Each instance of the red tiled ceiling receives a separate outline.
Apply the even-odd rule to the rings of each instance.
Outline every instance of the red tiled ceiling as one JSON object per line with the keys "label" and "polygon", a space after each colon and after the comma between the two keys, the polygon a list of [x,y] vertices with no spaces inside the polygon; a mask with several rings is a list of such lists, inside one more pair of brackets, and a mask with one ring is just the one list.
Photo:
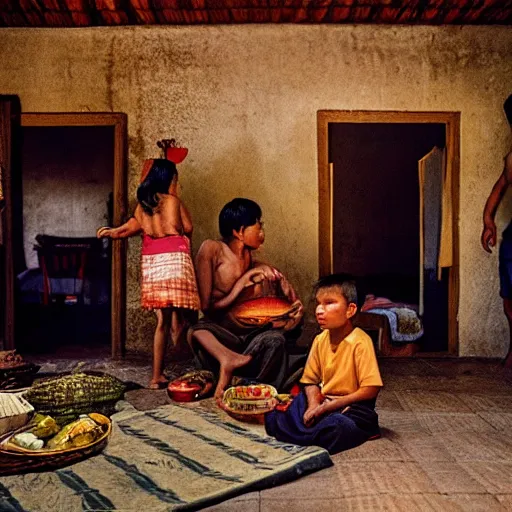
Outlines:
{"label": "red tiled ceiling", "polygon": [[149,10],[154,7],[154,3],[149,0],[130,0],[130,3],[132,7],[136,10]]}
{"label": "red tiled ceiling", "polygon": [[72,12],[71,15],[73,22],[75,26],[90,26],[91,24],[91,19],[89,15],[82,13]]}
{"label": "red tiled ceiling", "polygon": [[122,0],[95,0],[95,4],[97,9],[101,11],[104,10],[114,11],[118,11],[120,14],[122,11],[123,4]]}
{"label": "red tiled ceiling", "polygon": [[71,17],[69,13],[47,12],[43,15],[47,26],[52,27],[50,26],[57,27],[69,27],[74,26]]}
{"label": "red tiled ceiling", "polygon": [[378,10],[376,15],[373,19],[375,22],[388,23],[395,21],[400,13],[400,9],[392,8],[383,8]]}
{"label": "red tiled ceiling", "polygon": [[25,15],[26,18],[29,26],[39,27],[40,26],[44,26],[44,20],[43,16],[39,13],[33,11],[31,12],[26,12]]}
{"label": "red tiled ceiling", "polygon": [[19,0],[19,5],[22,11],[35,11],[33,10],[41,11],[41,3],[36,0]]}
{"label": "red tiled ceiling", "polygon": [[183,24],[183,16],[181,11],[173,9],[161,9],[163,10],[156,12],[159,19],[160,23],[179,24]]}
{"label": "red tiled ceiling", "polygon": [[231,19],[230,12],[228,9],[215,9],[209,11],[210,17],[210,22],[213,24],[219,24],[230,23]]}
{"label": "red tiled ceiling", "polygon": [[336,23],[345,21],[349,19],[351,10],[349,7],[335,7],[332,11],[332,20]]}
{"label": "red tiled ceiling", "polygon": [[512,25],[512,0],[0,0],[0,25],[5,26],[40,26],[57,27],[98,25],[155,24],[208,24],[231,23],[356,23],[461,24],[501,24]]}
{"label": "red tiled ceiling", "polygon": [[181,5],[179,0],[153,0],[151,3],[154,9],[159,10],[173,9],[177,10],[181,8]]}
{"label": "red tiled ceiling", "polygon": [[156,23],[156,17],[151,11],[147,10],[135,9],[137,10],[134,10],[135,15],[139,24],[147,25]]}
{"label": "red tiled ceiling", "polygon": [[124,25],[128,23],[128,18],[127,14],[123,11],[118,11],[102,10],[100,14],[102,18],[106,25]]}

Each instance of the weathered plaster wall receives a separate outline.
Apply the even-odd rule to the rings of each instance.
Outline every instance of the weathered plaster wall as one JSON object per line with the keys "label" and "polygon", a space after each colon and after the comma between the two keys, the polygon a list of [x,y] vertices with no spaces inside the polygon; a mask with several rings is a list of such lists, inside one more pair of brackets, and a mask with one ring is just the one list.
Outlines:
{"label": "weathered plaster wall", "polygon": [[[512,90],[512,31],[505,27],[269,26],[157,27],[75,29],[1,29],[0,34],[0,93],[19,94],[25,111],[115,111],[129,114],[129,195],[133,199],[142,160],[157,154],[155,140],[175,136],[190,148],[189,158],[180,166],[183,194],[195,220],[194,246],[217,233],[216,218],[221,205],[236,195],[255,198],[263,207],[267,234],[264,253],[295,282],[302,296],[307,297],[318,268],[318,237],[316,113],[319,109],[405,110],[418,111],[461,111],[461,280],[459,318],[461,355],[500,356],[506,352],[508,333],[498,294],[497,255],[489,256],[479,247],[481,210],[492,185],[502,167],[504,155],[510,145],[510,134],[501,110],[503,100]],[[128,348],[149,349],[153,332],[138,304],[138,240],[130,243],[128,285]],[[501,228],[510,216],[511,210],[500,209],[498,219]]]}

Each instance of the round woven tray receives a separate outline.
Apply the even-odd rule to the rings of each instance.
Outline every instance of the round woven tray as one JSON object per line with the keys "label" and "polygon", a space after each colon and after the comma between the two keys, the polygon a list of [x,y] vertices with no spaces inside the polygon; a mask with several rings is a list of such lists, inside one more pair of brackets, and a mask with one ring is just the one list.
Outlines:
{"label": "round woven tray", "polygon": [[277,395],[277,391],[274,387],[264,384],[256,384],[258,385],[240,386],[232,387],[225,391],[223,398],[220,404],[221,408],[234,418],[240,421],[263,424],[265,413],[272,411],[278,403]]}
{"label": "round woven tray", "polygon": [[230,416],[239,421],[250,423],[260,424],[264,424],[265,413],[270,412],[274,409],[275,406],[267,409],[256,412],[247,412],[235,411],[224,405],[223,404],[222,409],[226,411]]}
{"label": "round woven tray", "polygon": [[34,381],[36,375],[40,368],[40,366],[32,363],[24,363],[9,367],[3,366],[0,370],[0,391],[17,390],[21,390],[19,389],[30,387]]}
{"label": "round woven tray", "polygon": [[107,445],[112,429],[112,424],[110,419],[102,415],[98,414],[102,422],[104,433],[97,439],[88,445],[60,450],[56,449],[51,449],[30,450],[15,446],[10,442],[10,438],[17,433],[29,430],[33,426],[27,425],[17,430],[0,437],[0,476],[10,475],[38,471],[54,470],[63,467],[67,466],[91,456],[101,451]]}

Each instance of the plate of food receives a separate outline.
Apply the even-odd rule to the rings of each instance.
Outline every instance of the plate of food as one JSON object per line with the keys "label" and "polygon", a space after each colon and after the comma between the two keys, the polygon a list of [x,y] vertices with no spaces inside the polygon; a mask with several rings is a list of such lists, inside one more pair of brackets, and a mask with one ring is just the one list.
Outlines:
{"label": "plate of food", "polygon": [[82,415],[76,420],[66,425],[61,428],[51,417],[39,414],[34,417],[33,421],[16,431],[8,433],[0,438],[0,476],[47,470],[53,470],[79,461],[89,457],[101,451],[107,444],[112,428],[112,424],[109,418],[98,413],[91,413],[86,415]]}
{"label": "plate of food", "polygon": [[236,386],[229,388],[225,391],[222,399],[219,404],[222,409],[226,411],[229,415],[238,420],[243,421],[262,424],[264,420],[265,413],[272,411],[278,403],[278,394],[276,389],[272,386],[265,384],[256,384],[244,386]]}

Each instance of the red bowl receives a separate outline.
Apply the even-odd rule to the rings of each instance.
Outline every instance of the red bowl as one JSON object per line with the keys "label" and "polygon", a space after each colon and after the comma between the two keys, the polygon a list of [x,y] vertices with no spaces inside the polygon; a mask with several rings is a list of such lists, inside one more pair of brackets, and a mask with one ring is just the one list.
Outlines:
{"label": "red bowl", "polygon": [[189,402],[193,401],[201,390],[201,386],[198,384],[190,383],[186,381],[176,380],[168,384],[167,390],[168,396],[173,400],[179,402]]}
{"label": "red bowl", "polygon": [[186,157],[188,153],[188,149],[183,147],[170,146],[166,148],[166,159],[171,161],[177,164],[181,163]]}

